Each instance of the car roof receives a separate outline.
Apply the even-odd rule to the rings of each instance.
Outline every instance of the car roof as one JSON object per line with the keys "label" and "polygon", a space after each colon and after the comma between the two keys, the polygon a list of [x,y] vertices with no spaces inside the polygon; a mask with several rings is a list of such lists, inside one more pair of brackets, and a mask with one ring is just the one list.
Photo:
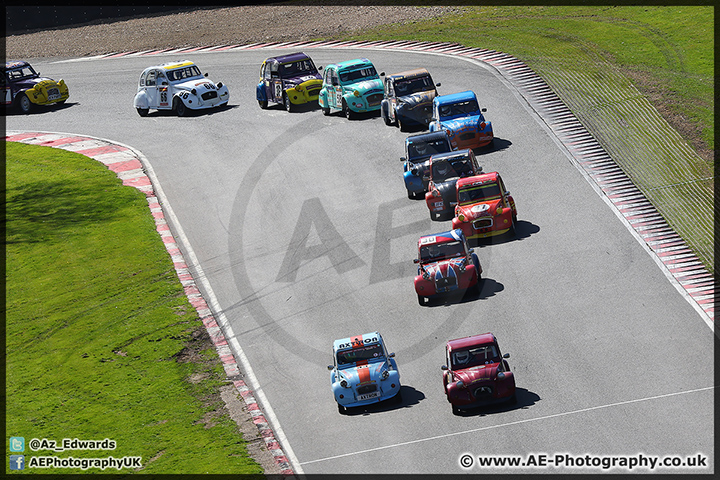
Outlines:
{"label": "car roof", "polygon": [[451,350],[465,348],[478,345],[485,344],[496,344],[497,342],[495,336],[491,333],[484,333],[447,341],[447,347]]}
{"label": "car roof", "polygon": [[372,66],[372,62],[371,62],[366,58],[360,58],[358,59],[351,60],[340,62],[335,64],[338,70],[359,68],[365,66]]}
{"label": "car roof", "polygon": [[441,153],[432,155],[430,159],[431,162],[434,162],[442,160],[447,160],[459,157],[469,158],[472,154],[470,149],[460,149],[462,150],[457,150],[449,152]]}
{"label": "car roof", "polygon": [[12,61],[10,62],[6,62],[5,69],[12,69],[24,67],[31,65],[26,61]]}
{"label": "car roof", "polygon": [[467,177],[459,179],[456,184],[456,188],[460,189],[459,188],[477,183],[479,184],[484,183],[497,182],[499,177],[499,172],[489,172],[470,177]]}
{"label": "car roof", "polygon": [[412,143],[419,140],[424,141],[430,141],[442,138],[447,138],[449,139],[448,135],[448,131],[443,129],[433,132],[419,134],[408,136],[405,141],[407,145],[408,144]]}
{"label": "car roof", "polygon": [[397,79],[412,78],[428,75],[430,74],[426,68],[418,68],[416,69],[410,70],[402,72],[392,74],[387,76],[387,78]]}
{"label": "car roof", "polygon": [[477,98],[474,92],[470,90],[467,91],[439,96],[434,99],[434,102],[440,105],[444,104],[462,102],[460,101],[476,100]]}
{"label": "car roof", "polygon": [[267,62],[276,61],[280,63],[287,63],[311,58],[303,52],[296,52],[290,54],[274,57],[270,57],[265,60]]}
{"label": "car roof", "polygon": [[458,229],[427,235],[421,236],[418,241],[418,247],[429,244],[439,244],[453,242],[462,240],[464,237],[462,230]]}
{"label": "car roof", "polygon": [[365,345],[380,343],[382,345],[382,338],[378,331],[371,332],[360,335],[338,339],[333,342],[333,351],[335,351],[349,348],[351,344],[353,349]]}
{"label": "car roof", "polygon": [[[195,65],[193,61],[185,60],[180,62],[176,62],[166,63],[159,65],[159,68],[164,68],[162,69],[168,70]],[[149,67],[152,68],[157,68],[155,67]]]}

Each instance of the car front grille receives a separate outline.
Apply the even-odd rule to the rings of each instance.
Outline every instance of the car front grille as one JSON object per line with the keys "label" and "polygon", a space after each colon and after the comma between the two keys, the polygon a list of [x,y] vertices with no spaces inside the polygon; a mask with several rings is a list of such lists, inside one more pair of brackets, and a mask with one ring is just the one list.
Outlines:
{"label": "car front grille", "polygon": [[211,99],[219,97],[218,96],[217,91],[211,90],[213,91],[209,91],[202,94],[202,99],[205,101],[207,101]]}
{"label": "car front grille", "polygon": [[482,399],[487,398],[492,396],[493,392],[493,390],[491,386],[481,386],[473,390],[473,394],[476,399]]}
{"label": "car front grille", "polygon": [[473,223],[473,227],[478,230],[491,227],[493,224],[493,219],[489,217],[487,218],[482,218],[474,221]]}
{"label": "car front grille", "polygon": [[377,391],[377,384],[369,384],[367,385],[363,385],[358,387],[356,392],[360,395],[371,393]]}
{"label": "car front grille", "polygon": [[368,105],[371,106],[375,106],[380,105],[381,101],[383,100],[384,96],[382,93],[372,94],[367,97]]}
{"label": "car front grille", "polygon": [[452,287],[456,285],[456,277],[452,276],[453,277],[447,277],[437,278],[435,282],[438,289],[444,289]]}
{"label": "car front grille", "polygon": [[307,91],[309,96],[318,96],[321,89],[321,85],[316,85],[318,86],[313,86],[308,88]]}
{"label": "car front grille", "polygon": [[469,133],[464,133],[460,135],[459,134],[459,139],[462,140],[472,140],[476,136],[474,132],[467,132]]}

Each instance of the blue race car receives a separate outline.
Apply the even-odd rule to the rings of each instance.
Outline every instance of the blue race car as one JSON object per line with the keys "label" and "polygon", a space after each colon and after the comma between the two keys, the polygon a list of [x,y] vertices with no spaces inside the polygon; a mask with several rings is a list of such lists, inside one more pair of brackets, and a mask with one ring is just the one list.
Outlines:
{"label": "blue race car", "polygon": [[400,158],[404,163],[403,167],[404,171],[403,175],[408,197],[412,199],[420,197],[424,198],[424,195],[428,187],[429,177],[429,173],[428,169],[430,157],[436,154],[452,152],[453,148],[448,135],[446,131],[443,130],[438,132],[420,134],[408,136],[405,141],[405,156]]}
{"label": "blue race car", "polygon": [[332,391],[340,413],[345,414],[348,408],[368,405],[392,398],[401,401],[399,374],[393,353],[388,354],[381,336],[377,331],[361,335],[335,340],[333,344],[334,365],[330,365]]}
{"label": "blue race car", "polygon": [[469,91],[435,97],[433,103],[432,119],[429,128],[431,132],[443,130],[448,131],[453,149],[477,148],[492,144],[494,137],[492,124],[484,118],[483,113],[488,109],[479,107],[477,98],[474,92]]}

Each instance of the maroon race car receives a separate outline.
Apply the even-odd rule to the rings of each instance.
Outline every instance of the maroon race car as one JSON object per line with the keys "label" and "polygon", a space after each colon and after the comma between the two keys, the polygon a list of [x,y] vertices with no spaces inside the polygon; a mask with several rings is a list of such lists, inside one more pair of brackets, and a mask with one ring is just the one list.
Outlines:
{"label": "maroon race car", "polygon": [[441,367],[443,371],[443,384],[447,399],[451,403],[454,414],[459,414],[461,410],[493,403],[506,401],[513,404],[517,401],[514,375],[505,359],[509,358],[509,353],[502,356],[495,336],[491,332],[448,341],[446,345],[446,364]]}
{"label": "maroon race car", "polygon": [[469,290],[475,294],[479,294],[482,269],[478,257],[469,246],[461,230],[454,230],[421,237],[418,242],[418,256],[413,262],[419,264],[418,273],[415,279],[414,284],[420,306],[425,304],[425,300],[430,301],[437,297],[457,291],[461,292]]}

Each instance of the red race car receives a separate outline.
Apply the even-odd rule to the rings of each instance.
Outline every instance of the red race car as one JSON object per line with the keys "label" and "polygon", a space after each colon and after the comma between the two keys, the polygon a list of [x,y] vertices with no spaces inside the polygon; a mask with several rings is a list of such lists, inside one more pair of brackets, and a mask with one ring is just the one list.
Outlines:
{"label": "red race car", "polygon": [[505,401],[516,404],[516,389],[514,376],[505,359],[509,358],[509,353],[502,356],[495,336],[491,332],[448,341],[446,345],[446,364],[441,367],[443,371],[443,384],[447,399],[452,405],[453,414],[457,415],[464,409]]}
{"label": "red race car", "polygon": [[452,217],[457,201],[457,195],[456,184],[461,178],[474,176],[482,173],[482,168],[478,163],[474,153],[470,148],[446,153],[436,154],[430,157],[428,169],[429,177],[428,190],[424,197],[432,220]]}
{"label": "red race car", "polygon": [[514,236],[517,217],[516,205],[513,198],[506,189],[501,177],[498,172],[492,172],[458,180],[456,184],[458,204],[455,208],[455,217],[452,221],[452,229],[461,229],[468,240],[510,233]]}
{"label": "red race car", "polygon": [[425,299],[431,300],[436,297],[456,291],[471,290],[475,295],[479,293],[482,270],[478,257],[469,246],[460,229],[421,237],[418,242],[418,256],[413,262],[419,264],[418,273],[414,282],[419,304],[425,306]]}

